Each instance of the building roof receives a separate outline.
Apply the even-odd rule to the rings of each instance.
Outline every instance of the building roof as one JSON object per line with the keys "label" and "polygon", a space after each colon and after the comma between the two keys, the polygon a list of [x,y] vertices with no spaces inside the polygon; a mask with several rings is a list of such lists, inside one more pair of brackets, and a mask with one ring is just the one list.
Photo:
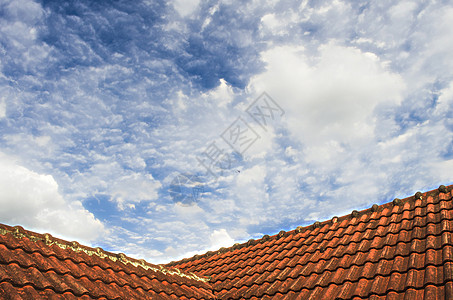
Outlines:
{"label": "building roof", "polygon": [[0,223],[0,299],[52,299],[57,296],[69,299],[81,298],[86,299],[150,299],[215,299],[210,286],[205,278],[189,273],[183,273],[176,269],[155,265],[128,257],[123,254],[116,254],[97,248],[92,248],[80,245],[76,242],[69,242],[55,238],[48,234],[40,234],[25,230],[21,226],[11,227]]}
{"label": "building roof", "polygon": [[40,234],[25,230],[19,226],[14,227],[0,224],[0,297],[33,299],[60,296],[67,298],[136,299],[150,298],[155,299],[269,299],[382,299],[387,298],[422,299],[453,299],[453,245],[452,240],[453,218],[452,187],[439,186],[439,189],[424,193],[417,192],[414,196],[403,199],[396,199],[392,202],[321,222],[286,232],[282,231],[272,236],[265,235],[260,239],[188,258],[162,266],[105,251],[99,248],[92,248],[55,238],[48,234]]}
{"label": "building roof", "polygon": [[453,246],[452,239],[453,219],[452,186],[442,186],[438,189],[425,193],[417,192],[414,196],[404,199],[396,199],[389,203],[360,211],[354,211],[349,215],[321,222],[287,232],[282,231],[277,234],[230,247],[168,264],[184,271],[208,277],[214,293],[218,299],[264,299],[268,298],[291,299],[381,299],[391,296],[396,299],[453,299]]}

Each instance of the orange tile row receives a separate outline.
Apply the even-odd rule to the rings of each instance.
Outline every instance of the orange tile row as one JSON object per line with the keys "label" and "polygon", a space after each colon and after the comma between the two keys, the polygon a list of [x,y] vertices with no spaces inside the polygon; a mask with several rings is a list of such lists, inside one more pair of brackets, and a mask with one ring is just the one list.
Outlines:
{"label": "orange tile row", "polygon": [[270,299],[283,300],[299,300],[328,299],[344,299],[359,300],[363,299],[376,300],[404,300],[423,299],[427,300],[448,299],[448,295],[452,295],[453,283],[449,282],[444,286],[440,286],[428,285],[422,289],[418,289],[409,288],[402,292],[389,291],[382,295],[372,294],[368,297],[362,297],[354,296],[350,298],[342,298],[332,289],[324,292],[320,289],[315,292],[307,290],[303,290],[297,293],[292,291],[286,294],[278,293],[272,296],[264,296],[259,298],[254,296],[250,297],[250,299],[255,300],[262,299],[266,300]]}
{"label": "orange tile row", "polygon": [[60,275],[52,271],[43,272],[33,267],[27,268],[23,268],[13,263],[8,265],[0,265],[0,282],[6,282],[11,283],[17,287],[33,287],[36,291],[51,290],[58,294],[70,293],[77,297],[85,295],[95,298],[104,297],[108,299],[112,299],[143,298],[158,294],[169,296],[173,295],[179,297],[195,294],[198,295],[197,299],[206,299],[213,298],[211,293],[195,291],[194,287],[180,286],[166,282],[160,282],[155,279],[149,282],[145,285],[137,285],[137,287],[133,287],[134,283],[140,280],[137,278],[131,277],[128,284],[122,286],[112,282],[108,283],[98,280],[93,281],[84,276],[80,278],[76,278],[69,274]]}
{"label": "orange tile row", "polygon": [[162,293],[159,294],[155,293],[146,293],[138,291],[124,291],[124,293],[111,298],[105,297],[94,298],[89,295],[76,295],[70,292],[59,293],[51,289],[39,290],[30,285],[20,287],[14,286],[8,282],[0,282],[0,295],[2,295],[4,299],[18,299],[25,300],[48,299],[64,299],[71,300],[80,299],[84,300],[93,299],[105,300],[110,299],[128,299],[123,297],[138,299],[142,298],[143,299],[148,298],[160,300],[171,299],[190,299],[186,297],[180,297],[173,295],[169,295]]}
{"label": "orange tile row", "polygon": [[[221,259],[222,263],[211,268],[199,269],[191,267],[187,268],[186,271],[198,272],[201,274],[214,276],[220,274],[224,274],[230,270],[234,270],[238,268],[252,267],[256,265],[263,265],[270,262],[274,265],[271,268],[277,268],[281,269],[291,263],[285,260],[295,257],[303,256],[303,258],[298,258],[297,263],[311,262],[315,263],[322,259],[327,260],[333,257],[340,257],[346,254],[352,254],[358,252],[367,252],[373,249],[381,249],[384,245],[397,246],[397,254],[406,255],[410,252],[411,247],[426,249],[432,247],[437,248],[441,247],[441,240],[440,236],[444,235],[444,239],[451,239],[451,234],[446,226],[450,220],[443,217],[453,217],[453,211],[448,211],[443,214],[439,212],[438,217],[431,220],[438,223],[425,223],[426,227],[411,226],[408,221],[404,220],[400,223],[395,224],[391,230],[387,232],[379,227],[374,230],[369,229],[360,234],[335,236],[328,239],[310,243],[300,238],[292,241],[292,248],[288,250],[283,244],[267,247],[254,252],[251,248],[248,256],[242,257],[239,255],[236,257],[229,256]],[[293,236],[296,239],[297,235]]]}
{"label": "orange tile row", "polygon": [[453,206],[451,186],[448,193],[435,190],[424,194],[420,197],[409,197],[396,204],[389,203],[347,216],[327,221],[286,233],[282,232],[274,236],[255,241],[250,241],[244,245],[168,264],[202,276],[210,276],[215,295],[220,299],[259,299],[269,297],[280,299],[352,299],[382,299],[386,296],[390,299],[409,299],[413,296],[429,299],[429,297],[452,298],[453,266],[453,243],[452,239],[453,219]]}
{"label": "orange tile row", "polygon": [[[20,294],[17,299],[26,298],[34,299],[34,292],[46,298],[51,294],[64,295],[69,298],[79,297],[104,298],[108,299],[149,298],[158,298],[167,299],[171,297],[179,299],[192,297],[194,299],[214,299],[210,285],[205,282],[185,277],[152,270],[119,261],[115,261],[95,255],[89,255],[82,251],[77,252],[70,248],[63,249],[55,244],[49,245],[40,240],[34,241],[24,236],[18,237],[10,233],[0,234],[0,280],[1,286],[0,297],[16,293]],[[7,228],[5,224],[1,228]]]}
{"label": "orange tile row", "polygon": [[[267,253],[272,253],[279,252],[283,257],[282,250],[294,247],[301,247],[300,240],[303,244],[310,245],[324,241],[329,241],[336,237],[342,239],[344,244],[352,241],[347,237],[352,237],[352,240],[371,239],[377,236],[392,232],[398,232],[404,229],[411,230],[415,227],[422,227],[429,223],[437,223],[441,220],[453,220],[453,214],[452,209],[453,203],[447,199],[438,199],[435,201],[433,197],[428,197],[426,201],[417,200],[419,206],[415,206],[414,202],[407,201],[400,213],[384,209],[380,214],[376,212],[369,215],[364,215],[359,219],[355,218],[351,219],[345,219],[341,222],[333,224],[325,224],[320,228],[313,230],[307,230],[301,233],[291,232],[285,237],[277,239],[271,239],[257,244],[253,246],[246,247],[211,256],[174,265],[179,268],[196,272],[198,272],[233,262],[245,261],[256,256],[261,256]],[[228,260],[231,256],[234,260]],[[387,215],[383,213],[387,211]]]}
{"label": "orange tile row", "polygon": [[[408,289],[419,290],[423,290],[428,286],[440,287],[451,286],[453,278],[448,279],[444,279],[444,269],[453,267],[450,262],[448,266],[429,266],[425,269],[417,270],[411,270],[407,273],[402,273],[394,272],[387,276],[382,276],[378,275],[370,279],[362,278],[356,281],[352,281],[344,280],[337,284],[331,282],[332,277],[340,277],[341,274],[326,272],[324,276],[316,276],[313,278],[300,277],[295,280],[277,281],[270,283],[267,282],[250,286],[234,287],[216,292],[216,296],[220,299],[250,299],[255,297],[260,299],[266,297],[273,297],[279,294],[284,295],[293,293],[301,296],[305,299],[350,299],[355,297],[364,298],[369,298],[373,295],[379,296],[391,293],[405,293]],[[451,288],[442,292],[449,297],[435,299],[452,299],[453,296]],[[318,284],[311,284],[314,282]]]}
{"label": "orange tile row", "polygon": [[[271,283],[275,281],[289,281],[302,277],[306,278],[314,276],[322,277],[326,272],[338,274],[338,277],[330,277],[332,283],[340,284],[341,280],[355,281],[364,278],[370,279],[374,276],[380,275],[385,276],[393,272],[405,273],[412,269],[420,269],[429,266],[436,266],[445,265],[452,262],[451,258],[444,259],[446,256],[441,252],[431,249],[425,254],[412,253],[411,255],[406,257],[398,256],[392,259],[388,259],[382,258],[378,255],[374,255],[373,261],[367,261],[363,264],[357,265],[354,256],[350,256],[337,260],[337,262],[325,261],[322,263],[310,263],[304,266],[300,265],[293,267],[289,266],[282,270],[278,269],[257,271],[252,269],[245,270],[244,274],[238,274],[238,276],[221,280],[213,278],[212,282],[215,291],[219,291],[223,289],[227,289],[234,286],[251,285],[252,283],[258,285],[268,282]],[[452,246],[447,246],[449,247],[451,252]]]}
{"label": "orange tile row", "polygon": [[[114,283],[120,286],[128,285],[133,288],[145,288],[149,287],[153,280],[181,286],[182,285],[190,286],[195,285],[186,278],[179,279],[167,276],[159,272],[147,271],[132,267],[138,269],[133,272],[129,270],[114,271],[112,268],[102,269],[98,265],[90,266],[83,262],[79,263],[75,263],[69,259],[61,260],[54,256],[44,257],[39,252],[27,253],[22,248],[17,248],[13,250],[8,249],[5,245],[0,244],[0,264],[6,266],[15,264],[24,269],[33,268],[38,270],[43,273],[53,272],[59,275],[70,275],[75,278],[87,277],[91,281],[100,281],[106,284]],[[208,289],[210,287],[205,283],[196,283]]]}
{"label": "orange tile row", "polygon": [[200,278],[172,272],[157,266],[139,261],[108,252],[94,253],[95,249],[56,239],[49,242],[49,236],[27,232],[22,229],[0,224],[0,298],[7,296],[12,299],[60,298],[67,299],[139,299],[143,298],[162,299],[387,299],[453,299],[453,204],[450,186],[386,204],[338,218],[315,224],[289,232],[282,232],[271,237],[266,236],[256,242],[252,240],[243,245],[168,264],[184,271],[211,278],[209,283]]}

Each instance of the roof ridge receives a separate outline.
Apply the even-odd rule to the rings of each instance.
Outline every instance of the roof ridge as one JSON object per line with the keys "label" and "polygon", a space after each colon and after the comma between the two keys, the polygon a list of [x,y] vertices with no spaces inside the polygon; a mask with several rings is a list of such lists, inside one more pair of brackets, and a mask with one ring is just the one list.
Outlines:
{"label": "roof ridge", "polygon": [[[359,230],[352,232],[347,233],[343,233],[336,237],[341,239],[345,236],[352,236],[358,232],[364,232],[368,230],[372,230],[385,225],[378,225],[375,227],[367,228],[361,231]],[[379,220],[384,217],[387,218],[391,216],[397,212],[392,212],[388,215],[382,215],[378,218],[374,219],[370,218],[365,221],[360,221],[352,226],[357,226],[361,223],[368,222],[372,220]],[[393,221],[389,221],[387,225],[400,223],[405,220],[409,220],[414,219],[419,216],[414,216],[411,218],[403,218],[397,222]],[[250,256],[246,258],[242,258],[237,260],[238,262],[242,260],[243,262],[247,259],[259,256],[263,258],[264,254],[262,255]],[[213,266],[207,268],[203,268],[197,269],[197,272],[201,270],[207,270],[207,269],[222,265],[222,263],[218,264],[214,264]],[[442,208],[435,212],[429,212],[431,213],[438,214],[442,212],[446,208]],[[333,230],[343,229],[349,226],[338,226]],[[284,249],[290,250],[298,246],[293,245],[292,247],[288,248],[285,245]],[[414,228],[422,228],[427,226],[425,225],[421,226],[415,225]],[[438,201],[439,204],[441,201],[450,201],[451,198],[447,199],[443,199]],[[395,234],[391,232],[387,232],[384,236],[391,234]],[[317,244],[322,242],[313,241],[312,244]],[[325,241],[330,241],[334,239],[334,237],[330,238]],[[396,213],[402,213],[408,210],[403,210]],[[374,238],[365,238],[364,240],[371,240]],[[326,235],[329,229],[322,233]],[[312,235],[311,232],[309,235],[305,236],[306,238]],[[421,208],[427,207],[427,205],[421,206]],[[321,247],[325,250],[329,247]],[[321,233],[321,231],[318,231],[317,234]],[[405,228],[400,230],[406,230]],[[432,224],[431,222],[427,224]],[[302,247],[305,243],[301,245]]]}
{"label": "roof ridge", "polygon": [[441,184],[437,189],[430,190],[423,193],[418,191],[413,195],[402,199],[398,198],[394,198],[391,202],[387,202],[380,205],[374,204],[369,208],[364,209],[360,211],[354,210],[349,214],[339,217],[335,216],[330,219],[325,220],[321,222],[320,221],[316,221],[310,225],[303,226],[299,226],[292,230],[288,231],[281,230],[276,234],[270,236],[266,234],[262,237],[258,239],[250,239],[246,242],[242,243],[236,243],[232,246],[228,247],[222,247],[215,251],[208,251],[203,254],[197,254],[189,258],[185,258],[177,261],[173,261],[164,265],[168,266],[172,266],[193,261],[204,258],[207,258],[216,254],[220,254],[253,245],[273,239],[279,239],[288,235],[307,231],[307,230],[320,228],[321,226],[330,222],[332,224],[342,221],[348,218],[357,218],[370,212],[377,212],[391,205],[396,206],[402,206],[408,201],[421,199],[425,196],[436,192],[443,193],[447,193],[452,190],[453,185],[446,186]]}
{"label": "roof ridge", "polygon": [[[304,252],[305,253],[312,254],[318,251],[322,253],[330,249],[335,249],[331,246],[320,247]],[[388,232],[383,235],[375,235],[373,238],[363,239],[361,241],[365,240],[370,241],[377,237],[383,238],[391,234],[397,234],[392,232]],[[200,268],[196,270],[198,272],[216,268],[225,264],[223,263],[219,264],[205,268]],[[275,261],[281,262],[286,258],[293,258],[295,255],[301,255],[294,252],[292,256],[286,256],[279,258],[279,256],[275,257]],[[425,234],[425,236],[433,236],[437,237],[441,235],[448,230],[441,230],[439,233]],[[422,228],[426,227],[430,224],[439,224],[442,222],[435,223],[429,222],[422,226],[414,226],[414,228]],[[241,259],[231,261],[231,263],[238,263],[242,262],[245,263],[247,259],[239,258]],[[400,242],[407,243],[411,242],[415,240],[420,240],[420,238],[411,238],[407,241],[398,241]],[[327,258],[321,258],[317,261],[310,261],[313,263],[317,263],[322,260],[327,260]],[[342,256],[337,256],[333,254],[328,259],[335,258],[339,258]],[[389,243],[385,246],[395,247],[397,243],[393,244]],[[339,243],[337,244],[345,246],[349,244],[349,241],[344,243]],[[293,247],[287,249],[289,253],[293,248],[298,248],[300,246],[293,246]],[[352,236],[353,234],[348,233],[338,237],[340,239],[344,236],[348,235]],[[221,274],[220,270],[217,274],[216,272],[211,273],[211,276]],[[260,257],[264,257],[264,255],[258,255],[254,256],[249,257],[251,258]],[[379,250],[383,248],[371,247],[369,249]],[[437,248],[434,247],[426,249],[440,249],[445,246],[442,246]],[[315,242],[314,240],[313,244],[317,244],[321,245],[321,242]],[[360,252],[365,253],[365,251],[358,250],[357,253]],[[416,251],[413,251],[409,253],[420,253]],[[306,244],[302,244],[300,247],[306,246]],[[275,269],[280,269],[277,265]],[[265,260],[263,263],[270,262]],[[400,229],[406,231],[408,229]],[[358,241],[350,241],[356,243]],[[248,264],[244,264],[244,266],[248,266]],[[306,262],[306,264],[310,263],[310,262]],[[305,265],[304,263],[300,265]],[[394,222],[390,222],[394,224]]]}
{"label": "roof ridge", "polygon": [[[13,263],[17,264],[20,268],[27,269],[32,268],[37,270],[43,274],[47,273],[52,272],[60,276],[70,276],[76,279],[80,279],[83,277],[85,277],[92,282],[99,281],[106,285],[113,283],[115,283],[122,288],[126,286],[132,289],[136,289],[140,288],[144,290],[149,291],[150,289],[141,284],[133,285],[127,281],[123,282],[123,283],[116,279],[110,279],[110,281],[106,281],[105,278],[97,277],[91,275],[83,274],[78,275],[68,270],[64,272],[51,266],[50,268],[40,268],[36,263],[26,264],[19,260],[11,259],[6,262],[0,262],[0,265],[7,265]],[[75,265],[86,264],[87,266],[92,268],[96,266],[105,271],[110,269],[113,272],[117,274],[122,272],[128,275],[132,275],[133,274],[138,277],[146,277],[150,280],[156,279],[156,275],[145,272],[144,273],[133,271],[130,274],[128,270],[116,270],[110,266],[106,268],[100,265],[92,265],[83,261],[78,262],[72,261]],[[170,277],[165,279],[169,284],[175,284],[179,286],[183,286],[192,287],[193,283],[191,284],[187,282],[180,282],[174,278]],[[3,245],[12,251],[19,250],[24,252],[28,252],[20,246],[16,248],[11,248],[7,245]],[[65,260],[67,259],[72,260],[71,258],[67,258],[63,259],[59,257],[54,253],[49,255],[49,257],[52,256],[60,260]],[[46,255],[38,251],[33,251],[32,254],[36,253],[43,257]],[[0,283],[2,282],[0,279]],[[164,293],[168,293],[164,291]]]}
{"label": "roof ridge", "polygon": [[41,234],[26,230],[21,226],[14,226],[14,227],[4,224],[0,224],[0,234],[3,235],[10,234],[16,238],[21,239],[25,237],[34,242],[43,241],[47,246],[55,245],[62,249],[69,249],[75,252],[83,252],[89,256],[95,255],[103,259],[107,258],[114,262],[120,262],[124,264],[130,264],[135,267],[140,267],[146,270],[151,270],[155,272],[183,277],[194,280],[204,282],[208,282],[209,278],[201,277],[191,272],[187,273],[183,272],[177,268],[170,269],[160,264],[156,265],[150,263],[143,259],[138,260],[127,256],[123,253],[119,253],[117,254],[103,250],[101,247],[92,248],[87,246],[82,245],[75,241],[71,242],[61,239],[53,237],[50,233]]}

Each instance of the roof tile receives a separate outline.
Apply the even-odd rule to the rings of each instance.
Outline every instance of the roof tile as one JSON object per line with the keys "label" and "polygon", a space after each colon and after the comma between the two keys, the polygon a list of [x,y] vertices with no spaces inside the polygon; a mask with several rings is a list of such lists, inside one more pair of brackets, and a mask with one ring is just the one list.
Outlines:
{"label": "roof tile", "polygon": [[[453,208],[452,185],[377,206],[323,222],[319,222],[287,232],[281,232],[226,249],[210,252],[164,266],[154,265],[97,249],[82,246],[75,242],[68,242],[45,235],[29,232],[20,227],[12,227],[0,224],[0,296],[7,295],[16,298],[64,297],[69,299],[94,297],[110,299],[125,298],[181,299],[317,299],[322,298],[337,299],[428,299],[453,298],[453,249],[452,236]],[[193,272],[199,276],[192,276],[187,272]],[[209,284],[204,276],[210,276]]]}
{"label": "roof tile", "polygon": [[[216,297],[233,299],[272,296],[291,298],[287,295],[304,295],[304,300],[311,297],[328,298],[372,298],[379,299],[385,296],[400,298],[415,295],[420,297],[434,295],[438,296],[451,291],[453,254],[451,235],[453,218],[453,207],[451,196],[451,185],[445,194],[436,190],[397,201],[396,205],[388,203],[346,216],[315,224],[270,237],[264,243],[258,240],[255,245],[245,245],[238,251],[228,251],[219,255],[215,261],[203,262],[201,255],[191,261],[193,265],[203,265],[203,270],[199,275],[209,275],[215,270],[216,275],[211,282],[214,290],[218,292],[217,285],[222,287]],[[172,264],[184,268],[183,264],[176,262]],[[425,294],[426,286],[430,287]],[[225,264],[221,268],[218,264]],[[211,269],[209,265],[217,267]]]}
{"label": "roof tile", "polygon": [[83,298],[87,297],[113,299],[156,297],[159,292],[164,298],[188,296],[193,299],[214,299],[210,285],[205,283],[206,279],[177,272],[171,268],[161,272],[162,267],[142,262],[123,256],[88,247],[54,238],[48,235],[43,235],[27,231],[19,227],[11,227],[0,223],[0,299],[7,295],[12,298],[29,299],[44,298]]}

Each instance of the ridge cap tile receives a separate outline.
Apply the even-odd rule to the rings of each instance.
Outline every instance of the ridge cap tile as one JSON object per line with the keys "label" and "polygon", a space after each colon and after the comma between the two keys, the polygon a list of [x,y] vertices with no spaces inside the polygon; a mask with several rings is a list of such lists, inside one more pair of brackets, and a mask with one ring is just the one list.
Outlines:
{"label": "ridge cap tile", "polygon": [[[112,299],[125,298],[146,298],[160,293],[163,298],[174,297],[188,297],[192,299],[215,299],[211,285],[207,283],[209,279],[190,272],[183,272],[176,268],[152,264],[145,261],[129,257],[122,253],[117,254],[98,248],[94,248],[82,245],[75,241],[68,241],[54,237],[49,234],[41,234],[26,230],[19,226],[14,227],[4,224],[0,224],[0,284],[10,282],[14,291],[20,294],[28,291],[41,295],[32,298],[40,298],[46,290],[55,295],[68,295],[73,298],[77,297],[104,298]],[[8,294],[0,285],[0,298]]]}
{"label": "ridge cap tile", "polygon": [[99,247],[94,248],[82,245],[75,241],[71,242],[61,239],[53,237],[49,234],[41,234],[26,230],[19,226],[14,227],[4,224],[0,224],[0,235],[3,236],[9,234],[16,238],[20,243],[24,237],[34,243],[39,241],[43,242],[48,246],[59,252],[62,250],[71,250],[77,253],[84,254],[90,257],[92,256],[96,256],[103,259],[106,258],[113,262],[122,262],[125,266],[130,265],[136,267],[140,267],[146,270],[151,270],[155,272],[160,272],[164,274],[176,275],[182,277],[184,277],[198,281],[206,282],[209,281],[205,278],[200,277],[194,274],[186,274],[180,271],[179,269],[171,267],[165,267],[162,265],[156,265],[149,263],[142,259],[141,260],[126,256],[123,252],[118,254],[107,251]]}

